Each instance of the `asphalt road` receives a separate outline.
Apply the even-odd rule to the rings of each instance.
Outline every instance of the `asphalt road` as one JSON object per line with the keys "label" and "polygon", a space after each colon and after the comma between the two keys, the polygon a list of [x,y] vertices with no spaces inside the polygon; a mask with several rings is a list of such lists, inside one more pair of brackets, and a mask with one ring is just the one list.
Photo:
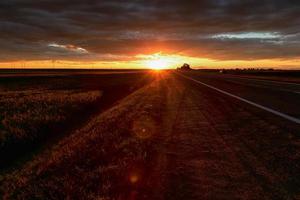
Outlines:
{"label": "asphalt road", "polygon": [[197,72],[186,72],[180,74],[196,80],[202,83],[207,84],[216,88],[257,104],[268,108],[283,114],[299,119],[300,124],[300,84],[296,83],[285,82],[265,80],[248,78],[224,74],[205,73]]}
{"label": "asphalt road", "polygon": [[[173,85],[180,85],[184,88],[179,92],[181,97],[171,134],[172,138],[167,149],[169,157],[168,178],[169,188],[167,194],[168,199],[300,199],[300,194],[300,161],[300,148],[299,137],[300,129],[298,124],[228,95],[199,83],[198,81],[254,102],[279,111],[294,117],[299,116],[299,90],[299,85],[261,81],[237,78],[227,76],[190,73],[184,73],[185,77],[175,74],[176,81]],[[188,78],[193,77],[194,81]]]}

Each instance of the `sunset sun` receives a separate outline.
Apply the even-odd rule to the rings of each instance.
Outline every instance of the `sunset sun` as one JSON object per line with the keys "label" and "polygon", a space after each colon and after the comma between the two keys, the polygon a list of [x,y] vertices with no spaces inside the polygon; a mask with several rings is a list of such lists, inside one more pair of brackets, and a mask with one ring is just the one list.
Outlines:
{"label": "sunset sun", "polygon": [[158,53],[155,54],[143,56],[140,58],[146,59],[143,61],[146,66],[151,69],[155,70],[159,70],[171,68],[174,63],[177,62],[174,58],[173,60],[172,57],[168,55],[165,55]]}
{"label": "sunset sun", "polygon": [[166,60],[162,59],[158,59],[154,60],[148,61],[148,67],[155,70],[159,70],[164,69],[168,67],[168,62]]}

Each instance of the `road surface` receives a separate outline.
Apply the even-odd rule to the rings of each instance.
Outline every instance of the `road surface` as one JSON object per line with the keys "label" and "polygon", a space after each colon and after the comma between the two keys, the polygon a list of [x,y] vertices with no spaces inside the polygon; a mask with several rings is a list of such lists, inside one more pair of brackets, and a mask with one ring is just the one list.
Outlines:
{"label": "road surface", "polygon": [[21,200],[27,197],[77,198],[83,194],[92,198],[105,199],[168,199],[172,200],[191,199],[271,199],[300,199],[300,128],[297,123],[212,88],[215,88],[279,112],[296,119],[299,117],[299,85],[260,81],[190,72],[179,74],[167,72],[157,73],[157,80],[134,93],[122,101],[114,108],[98,116],[69,138],[65,139],[52,150],[50,155],[40,157],[16,176],[21,178],[9,178],[1,189],[6,196]]}
{"label": "road surface", "polygon": [[300,117],[300,96],[298,92],[300,89],[299,85],[239,78],[222,75],[213,75],[193,73],[175,74],[176,79],[183,85],[182,99],[177,111],[177,115],[172,134],[173,138],[171,155],[173,161],[170,165],[171,169],[169,182],[171,186],[168,194],[171,199],[285,199],[300,198],[299,193],[300,180],[299,171],[300,146],[299,141],[300,126],[291,121],[222,93],[197,82],[198,81],[264,106],[276,110],[293,117]]}
{"label": "road surface", "polygon": [[278,111],[296,118],[300,118],[300,106],[298,106],[300,99],[300,84],[296,83],[285,82],[275,81],[256,79],[245,78],[231,75],[210,73],[192,72],[185,73],[180,73],[193,79],[210,85],[215,87],[219,89],[238,96],[256,103]]}

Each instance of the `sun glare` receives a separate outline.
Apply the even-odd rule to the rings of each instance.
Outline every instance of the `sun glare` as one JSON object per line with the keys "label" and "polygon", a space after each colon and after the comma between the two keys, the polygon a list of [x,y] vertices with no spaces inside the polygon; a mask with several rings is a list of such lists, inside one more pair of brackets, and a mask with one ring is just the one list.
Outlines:
{"label": "sun glare", "polygon": [[162,59],[156,59],[158,60],[154,60],[148,61],[148,65],[151,69],[158,70],[164,69],[168,67],[168,64],[166,60]]}
{"label": "sun glare", "polygon": [[154,54],[146,57],[146,59],[145,63],[147,67],[151,69],[158,70],[166,69],[171,67],[171,60],[167,57],[160,54]]}

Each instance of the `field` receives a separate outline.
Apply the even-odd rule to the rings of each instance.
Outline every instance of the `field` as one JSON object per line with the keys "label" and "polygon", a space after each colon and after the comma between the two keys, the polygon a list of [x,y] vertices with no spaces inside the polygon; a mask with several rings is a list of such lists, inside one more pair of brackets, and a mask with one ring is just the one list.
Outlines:
{"label": "field", "polygon": [[[3,77],[0,81],[0,154],[1,158],[0,162],[1,170],[9,168],[10,164],[21,163],[34,151],[39,151],[46,146],[66,135],[93,115],[106,109],[118,100],[144,84],[151,79],[140,74],[121,75],[99,71],[97,75],[88,74],[84,76],[80,72],[64,74],[60,71],[52,71],[39,73],[39,71],[28,71],[16,73],[14,72],[1,71]],[[108,80],[114,79],[113,83]]]}
{"label": "field", "polygon": [[[14,77],[12,81],[7,80],[2,82],[3,88],[8,88],[3,93],[8,92],[17,95],[23,92],[15,90],[32,91],[26,88],[38,86],[47,89],[37,95],[30,93],[30,102],[39,102],[35,98],[55,103],[55,110],[61,108],[66,114],[66,107],[71,106],[77,120],[68,122],[67,116],[63,124],[70,128],[65,128],[62,136],[52,140],[53,131],[46,134],[50,142],[40,144],[45,147],[25,161],[15,169],[11,169],[0,177],[0,195],[5,199],[152,199],[300,199],[300,164],[300,140],[299,136],[300,124],[291,120],[299,118],[300,110],[296,105],[299,101],[298,90],[300,86],[271,81],[263,81],[220,74],[210,74],[196,71],[184,72],[163,71],[159,72],[144,72],[134,73],[66,75],[62,77],[48,77],[44,83],[45,78],[27,79]],[[287,119],[239,100],[199,83],[199,82],[229,92],[292,117]],[[42,109],[39,113],[49,113],[49,108],[38,105]],[[63,95],[71,93],[76,96],[70,99]],[[61,99],[75,100],[70,103],[56,103],[66,102]],[[78,105],[79,109],[73,109],[73,104]],[[56,112],[52,116],[65,115]],[[85,104],[93,107],[86,109]],[[87,117],[82,117],[85,112]]]}
{"label": "field", "polygon": [[73,115],[77,115],[92,105],[101,98],[101,91],[86,91],[86,92],[75,90],[24,90],[22,91],[9,91],[0,93],[1,99],[0,98],[1,110],[0,108],[1,116],[1,133],[0,144],[1,158],[8,157],[13,157],[12,152],[16,152],[16,148],[20,149],[20,146],[31,143],[35,143],[37,140],[48,136],[45,134],[51,134],[51,128],[56,127],[60,124],[62,125],[72,118]]}

